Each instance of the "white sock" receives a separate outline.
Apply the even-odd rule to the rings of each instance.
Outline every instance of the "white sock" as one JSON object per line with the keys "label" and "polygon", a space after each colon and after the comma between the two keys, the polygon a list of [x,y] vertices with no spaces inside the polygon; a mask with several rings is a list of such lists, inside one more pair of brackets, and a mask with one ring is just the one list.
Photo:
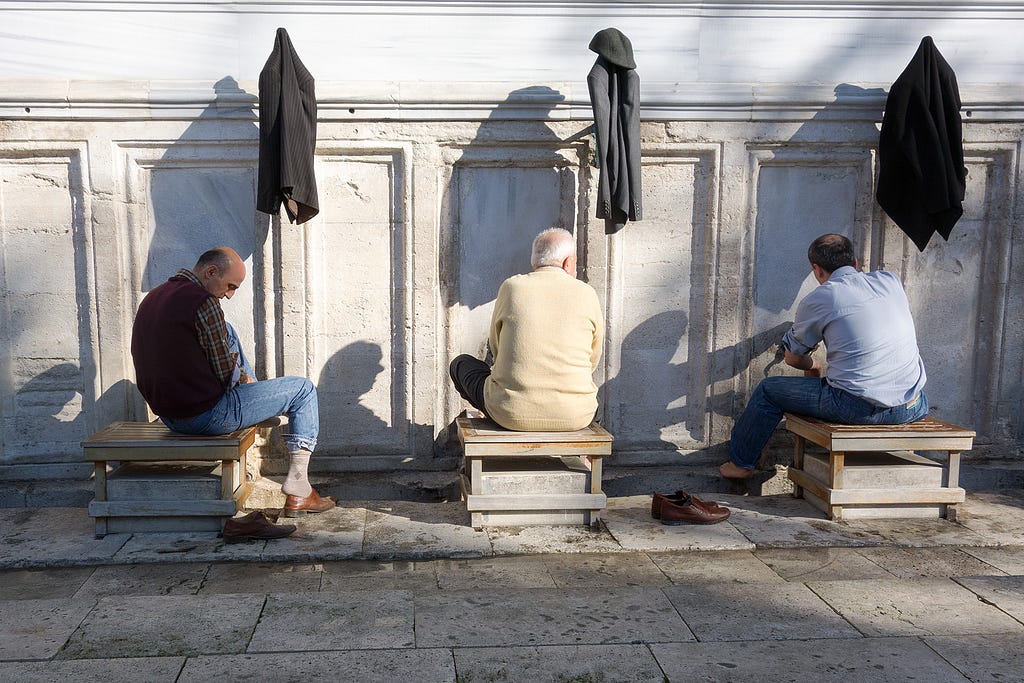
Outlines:
{"label": "white sock", "polygon": [[311,451],[304,449],[300,449],[290,452],[289,470],[281,490],[287,495],[306,497],[311,494],[312,488],[308,480],[308,467],[311,456]]}

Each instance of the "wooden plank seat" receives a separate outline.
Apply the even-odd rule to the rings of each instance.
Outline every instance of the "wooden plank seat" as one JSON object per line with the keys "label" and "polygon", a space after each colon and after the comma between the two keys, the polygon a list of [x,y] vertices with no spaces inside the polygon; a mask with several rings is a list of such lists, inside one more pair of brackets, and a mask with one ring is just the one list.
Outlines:
{"label": "wooden plank seat", "polygon": [[[89,514],[96,519],[96,535],[99,539],[108,533],[108,519],[187,518],[206,517],[215,520],[215,528],[222,528],[223,521],[232,516],[248,494],[249,486],[245,479],[245,460],[247,451],[254,444],[257,427],[247,427],[223,436],[192,436],[174,433],[159,421],[151,422],[115,422],[83,441],[84,459],[94,463],[95,498],[89,506]],[[161,495],[158,483],[151,483],[149,494],[145,493],[145,486],[132,488],[128,499],[111,500],[111,487],[121,482],[116,477],[119,472],[138,471],[144,466],[154,473],[161,468],[178,472],[178,477],[197,478],[184,467],[189,463],[207,463],[218,467],[198,468],[204,478],[219,477],[219,489],[201,498]],[[111,461],[121,463],[121,468],[108,477],[108,465]]]}
{"label": "wooden plank seat", "polygon": [[608,497],[601,491],[602,459],[610,454],[613,436],[597,423],[575,432],[521,432],[506,430],[488,419],[463,416],[456,418],[458,437],[464,449],[464,469],[461,479],[463,492],[473,527],[526,524],[576,524],[597,525],[601,511],[606,507]]}
{"label": "wooden plank seat", "polygon": [[[965,492],[959,485],[960,453],[972,449],[975,432],[928,416],[916,422],[900,425],[849,425],[829,423],[812,417],[785,413],[785,428],[794,434],[794,458],[787,475],[794,485],[793,496],[802,497],[806,491],[825,503],[826,513],[830,519],[843,519],[845,509],[854,510],[859,506],[912,506],[929,505],[944,506],[946,519],[956,520],[956,504],[965,501]],[[853,488],[847,485],[853,457],[872,454],[922,450],[947,452],[947,463],[939,480],[927,485],[898,486],[894,480],[883,486]],[[829,453],[826,476],[814,477],[808,470],[805,450],[806,440],[823,448]],[[900,463],[926,462],[934,467],[934,463],[918,458],[911,453],[899,459],[888,461]],[[882,473],[879,483],[885,480],[885,469]]]}

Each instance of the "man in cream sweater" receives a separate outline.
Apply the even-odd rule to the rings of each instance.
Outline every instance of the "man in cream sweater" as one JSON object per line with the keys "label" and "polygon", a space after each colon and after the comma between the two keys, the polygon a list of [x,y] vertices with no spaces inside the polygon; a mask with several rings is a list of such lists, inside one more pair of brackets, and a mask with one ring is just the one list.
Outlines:
{"label": "man in cream sweater", "polygon": [[551,228],[540,233],[533,242],[531,258],[532,273],[513,276],[502,283],[497,296],[489,332],[489,343],[494,359],[493,367],[469,355],[460,355],[451,362],[450,374],[457,390],[463,398],[501,426],[515,431],[576,431],[592,423],[597,407],[597,388],[592,377],[602,352],[604,323],[597,295],[593,288],[575,278],[577,260],[574,236],[564,229]]}

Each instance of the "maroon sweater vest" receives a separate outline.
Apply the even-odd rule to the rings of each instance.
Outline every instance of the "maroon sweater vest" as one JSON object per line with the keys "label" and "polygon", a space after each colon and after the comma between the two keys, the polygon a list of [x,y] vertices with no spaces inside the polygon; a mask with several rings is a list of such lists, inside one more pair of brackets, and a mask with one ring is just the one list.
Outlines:
{"label": "maroon sweater vest", "polygon": [[176,276],[149,292],[140,305],[133,326],[131,348],[139,390],[153,411],[160,416],[174,418],[186,418],[196,416],[212,408],[225,393],[225,389],[215,375],[205,352],[198,340],[195,325],[196,313],[200,305],[212,295],[203,288],[184,278]]}

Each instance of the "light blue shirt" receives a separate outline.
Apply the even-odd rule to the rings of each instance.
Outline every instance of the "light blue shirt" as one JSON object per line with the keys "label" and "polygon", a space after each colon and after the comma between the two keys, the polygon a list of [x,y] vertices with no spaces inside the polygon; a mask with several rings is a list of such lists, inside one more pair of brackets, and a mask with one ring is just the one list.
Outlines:
{"label": "light blue shirt", "polygon": [[808,294],[798,305],[794,326],[783,338],[782,345],[793,354],[808,355],[822,340],[826,346],[828,367],[825,377],[830,385],[882,407],[898,406],[914,400],[925,384],[927,375],[917,345],[915,329],[905,292],[897,275],[886,271],[861,272],[848,265],[835,270],[827,281]]}

